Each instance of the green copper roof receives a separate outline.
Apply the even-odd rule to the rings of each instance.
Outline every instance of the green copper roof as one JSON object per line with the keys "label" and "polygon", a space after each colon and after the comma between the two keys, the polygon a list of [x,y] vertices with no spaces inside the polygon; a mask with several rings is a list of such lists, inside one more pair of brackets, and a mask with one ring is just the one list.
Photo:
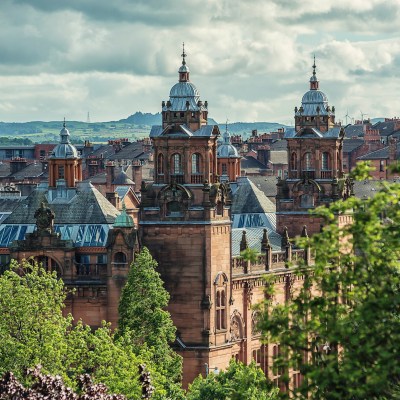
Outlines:
{"label": "green copper roof", "polygon": [[115,221],[113,225],[115,227],[134,227],[133,218],[126,213],[126,207],[124,201],[123,203],[123,208],[120,214],[117,216]]}

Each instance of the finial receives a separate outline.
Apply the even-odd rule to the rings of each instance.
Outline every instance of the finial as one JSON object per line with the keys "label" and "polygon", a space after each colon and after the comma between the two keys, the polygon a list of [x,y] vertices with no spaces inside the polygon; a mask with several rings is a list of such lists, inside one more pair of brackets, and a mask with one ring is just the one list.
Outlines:
{"label": "finial", "polygon": [[183,51],[181,57],[182,55],[182,65],[185,65],[186,63],[185,58],[187,55],[185,52],[184,41],[183,44]]}
{"label": "finial", "polygon": [[64,116],[63,127],[66,128],[66,119]]}
{"label": "finial", "polygon": [[228,121],[230,120],[226,119],[226,132],[228,132],[228,126],[227,128],[228,125]]}
{"label": "finial", "polygon": [[269,242],[269,237],[267,229],[264,229],[263,232],[263,236],[261,242],[261,247],[264,251],[269,247],[271,247],[270,240]]}
{"label": "finial", "polygon": [[315,53],[314,55],[314,62],[312,67],[313,69],[313,74],[315,77],[316,73],[316,69],[315,58]]}
{"label": "finial", "polygon": [[281,240],[281,247],[289,247],[290,245],[290,240],[288,232],[288,229],[285,225],[283,232]]}
{"label": "finial", "polygon": [[240,244],[240,251],[242,251],[248,248],[249,247],[247,237],[246,232],[244,229],[242,232],[242,236]]}

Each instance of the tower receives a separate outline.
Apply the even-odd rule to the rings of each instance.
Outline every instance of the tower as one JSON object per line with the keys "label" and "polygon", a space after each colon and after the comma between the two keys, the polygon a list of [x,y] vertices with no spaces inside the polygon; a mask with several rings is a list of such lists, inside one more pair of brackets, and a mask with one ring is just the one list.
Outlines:
{"label": "tower", "polygon": [[71,143],[69,138],[70,136],[68,129],[66,127],[66,123],[64,118],[63,127],[60,132],[61,139],[59,144],[54,148],[49,158],[48,164],[49,176],[49,187],[54,189],[57,185],[57,182],[65,182],[65,186],[69,188],[76,187],[76,181],[82,181],[82,161],[76,149]]}
{"label": "tower", "polygon": [[298,131],[306,127],[315,128],[322,132],[326,132],[335,126],[335,107],[330,108],[327,97],[322,91],[319,90],[319,82],[316,75],[315,55],[314,57],[313,70],[312,75],[310,78],[310,90],[303,95],[302,102],[300,108],[295,107],[295,130]]}
{"label": "tower", "polygon": [[205,373],[205,365],[225,368],[231,356],[228,343],[230,331],[229,320],[229,302],[231,294],[231,222],[229,216],[229,186],[217,182],[217,141],[219,134],[219,127],[207,125],[207,101],[203,105],[196,87],[189,80],[189,71],[183,51],[178,83],[171,88],[169,100],[162,105],[162,126],[153,127],[150,136],[153,140],[155,167],[154,184],[142,184],[142,195],[140,228],[143,246],[147,246],[159,265],[159,271],[171,296],[169,310],[177,330],[177,350],[184,359],[183,384],[187,385],[200,373]]}
{"label": "tower", "polygon": [[319,90],[319,84],[315,72],[316,66],[314,57],[313,74],[310,80],[310,90],[304,94],[300,109],[295,108],[295,132],[287,137],[289,174],[284,180],[279,179],[277,186],[277,232],[282,234],[286,226],[290,237],[301,234],[302,226],[307,225],[309,235],[320,231],[321,220],[310,215],[309,211],[319,206],[328,204],[336,200],[350,196],[352,192],[352,182],[344,177],[342,162],[342,144],[344,137],[344,129],[334,123],[334,108],[330,109],[326,95]]}
{"label": "tower", "polygon": [[236,148],[231,144],[229,131],[226,123],[226,129],[223,135],[222,141],[219,145],[217,151],[217,163],[218,173],[222,181],[234,182],[241,173],[240,157]]}

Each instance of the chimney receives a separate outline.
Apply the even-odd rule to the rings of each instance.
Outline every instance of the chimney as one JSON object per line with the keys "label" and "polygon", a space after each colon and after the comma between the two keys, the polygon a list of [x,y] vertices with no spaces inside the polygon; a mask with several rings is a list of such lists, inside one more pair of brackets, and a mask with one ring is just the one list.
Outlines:
{"label": "chimney", "polygon": [[112,183],[114,182],[115,178],[115,163],[111,161],[108,161],[106,165],[106,190],[110,191],[112,187]]}
{"label": "chimney", "polygon": [[11,174],[14,174],[20,171],[26,167],[27,166],[27,162],[26,158],[15,157],[11,159],[10,164],[10,170]]}
{"label": "chimney", "polygon": [[142,166],[139,160],[134,160],[132,163],[132,177],[135,184],[135,191],[139,191],[140,189],[140,185],[142,181]]}
{"label": "chimney", "polygon": [[118,209],[119,209],[119,206],[120,200],[117,192],[107,192],[106,195],[107,200],[115,207]]}
{"label": "chimney", "polygon": [[389,160],[391,161],[395,161],[396,159],[396,157],[397,141],[395,138],[391,137],[389,141]]}

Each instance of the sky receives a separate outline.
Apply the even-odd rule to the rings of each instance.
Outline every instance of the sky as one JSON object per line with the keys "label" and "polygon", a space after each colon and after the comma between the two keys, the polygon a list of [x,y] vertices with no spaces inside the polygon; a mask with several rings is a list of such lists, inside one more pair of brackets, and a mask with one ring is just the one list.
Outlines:
{"label": "sky", "polygon": [[392,0],[111,0],[1,0],[0,17],[0,121],[14,122],[38,120],[73,120],[86,121],[89,112],[91,122],[123,119],[138,111],[155,113],[161,111],[161,102],[169,99],[169,90],[178,80],[177,70],[181,64],[182,42],[184,42],[191,82],[195,84],[203,101],[208,100],[209,116],[220,123],[266,121],[293,125],[294,106],[300,107],[302,96],[308,89],[315,54],[320,88],[327,96],[330,106],[335,106],[337,120],[350,122],[350,118],[361,119],[361,112],[367,118],[400,116],[400,0]]}

